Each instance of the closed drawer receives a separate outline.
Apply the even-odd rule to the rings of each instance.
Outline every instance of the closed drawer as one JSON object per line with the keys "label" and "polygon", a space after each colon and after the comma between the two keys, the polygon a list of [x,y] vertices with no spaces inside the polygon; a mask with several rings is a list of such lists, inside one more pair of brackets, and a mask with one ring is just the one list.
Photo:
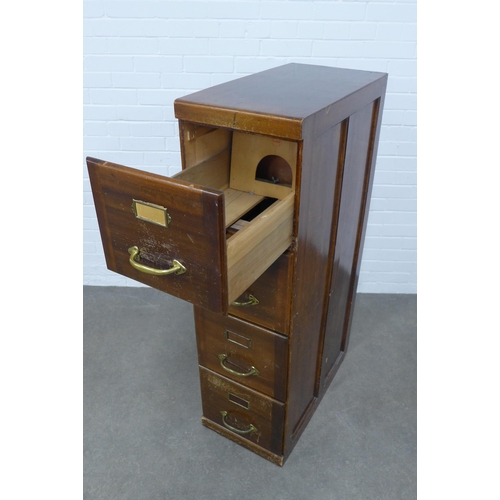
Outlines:
{"label": "closed drawer", "polygon": [[239,297],[229,306],[229,314],[283,334],[288,335],[292,288],[292,267],[293,253],[286,252],[281,256]]}
{"label": "closed drawer", "polygon": [[[240,140],[232,147],[232,132],[204,127],[197,136],[193,127],[190,148],[194,148],[188,168],[171,178],[92,158],[86,158],[107,265],[110,270],[215,312],[227,314],[229,304],[238,298],[292,243],[294,199],[294,187],[282,187],[272,198],[268,181],[256,179],[250,192],[242,191],[239,183],[232,180],[241,170],[241,159],[245,142]],[[246,215],[252,209],[258,213],[235,233],[226,238],[226,228]],[[297,144],[281,140],[286,145],[289,162],[296,158]],[[277,147],[263,137],[262,155]],[[239,162],[239,169],[232,168],[234,156]],[[244,171],[258,167],[252,164],[245,166]],[[265,187],[261,194],[257,193],[259,185]]]}
{"label": "closed drawer", "polygon": [[195,308],[195,322],[198,347],[199,364],[231,379],[276,399],[285,401],[286,381],[288,358],[288,339],[285,337],[235,318],[222,316],[199,308]]}
{"label": "closed drawer", "polygon": [[284,404],[267,397],[204,368],[200,366],[200,373],[203,413],[204,417],[224,428],[239,439],[246,440],[278,455],[282,454],[284,421]]}

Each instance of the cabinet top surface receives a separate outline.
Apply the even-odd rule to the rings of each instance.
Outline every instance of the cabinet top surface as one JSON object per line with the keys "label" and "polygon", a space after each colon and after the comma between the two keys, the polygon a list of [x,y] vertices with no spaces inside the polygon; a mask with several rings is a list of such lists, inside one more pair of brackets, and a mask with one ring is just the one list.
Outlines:
{"label": "cabinet top surface", "polygon": [[301,120],[333,104],[375,82],[386,77],[385,73],[346,69],[304,64],[291,63],[208,88],[175,100],[176,114],[177,118],[184,118],[179,111],[183,104],[205,106],[215,108],[286,117],[292,119]]}

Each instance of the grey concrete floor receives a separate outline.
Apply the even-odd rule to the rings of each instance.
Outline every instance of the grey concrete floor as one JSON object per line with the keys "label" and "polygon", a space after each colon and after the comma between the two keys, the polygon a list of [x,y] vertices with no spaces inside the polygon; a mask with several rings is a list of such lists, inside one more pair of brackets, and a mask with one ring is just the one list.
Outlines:
{"label": "grey concrete floor", "polygon": [[239,499],[250,500],[417,499],[416,462],[417,351],[416,322],[417,299],[415,295],[359,294],[357,299],[348,354],[331,386],[286,463],[280,468],[201,425],[201,407],[192,305],[149,288],[101,287],[84,287],[84,500],[220,500]]}

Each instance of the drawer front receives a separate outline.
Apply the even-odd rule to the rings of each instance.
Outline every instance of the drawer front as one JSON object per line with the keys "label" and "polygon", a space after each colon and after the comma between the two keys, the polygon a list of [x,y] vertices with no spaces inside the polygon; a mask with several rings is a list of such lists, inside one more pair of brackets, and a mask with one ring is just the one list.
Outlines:
{"label": "drawer front", "polygon": [[285,251],[267,270],[263,275],[259,278],[234,302],[229,307],[230,314],[277,332],[287,335],[288,333],[292,286],[293,254]]}
{"label": "drawer front", "polygon": [[262,395],[248,388],[223,377],[200,366],[200,373],[203,413],[204,417],[223,427],[238,437],[251,442],[278,455],[282,454],[284,421],[284,404]]}
{"label": "drawer front", "polygon": [[99,160],[88,158],[87,163],[107,265],[109,269],[127,277],[216,312],[227,312],[227,276],[223,193],[217,190],[203,187]]}
{"label": "drawer front", "polygon": [[235,381],[281,401],[285,401],[286,381],[288,358],[288,339],[282,336],[235,318],[222,316],[199,308],[195,308],[195,322],[198,347],[199,364]]}

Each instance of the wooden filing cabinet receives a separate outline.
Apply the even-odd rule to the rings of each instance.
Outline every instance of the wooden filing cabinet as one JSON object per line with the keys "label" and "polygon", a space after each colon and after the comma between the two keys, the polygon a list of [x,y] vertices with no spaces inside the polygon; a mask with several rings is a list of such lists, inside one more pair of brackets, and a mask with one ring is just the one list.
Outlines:
{"label": "wooden filing cabinet", "polygon": [[387,74],[300,64],[289,64],[206,89],[176,100],[174,106],[179,125],[183,170],[172,179],[88,157],[87,162],[108,269],[193,303],[194,307],[204,425],[279,465],[283,465],[314,412],[344,358],[347,348],[368,212],[387,78]]}

